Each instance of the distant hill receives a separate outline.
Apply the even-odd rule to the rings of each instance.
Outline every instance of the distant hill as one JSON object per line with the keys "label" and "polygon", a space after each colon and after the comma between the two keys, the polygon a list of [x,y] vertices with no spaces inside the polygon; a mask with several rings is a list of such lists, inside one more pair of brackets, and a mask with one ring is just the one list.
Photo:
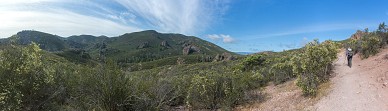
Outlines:
{"label": "distant hill", "polygon": [[234,52],[234,53],[242,55],[245,55],[254,54],[254,52]]}
{"label": "distant hill", "polygon": [[[217,61],[229,59],[233,59],[233,56],[237,56],[237,54],[226,50],[214,44],[193,36],[187,36],[180,34],[160,33],[156,31],[152,30],[141,31],[141,32],[128,33],[115,37],[84,35],[80,35],[67,37],[63,37],[43,32],[28,30],[19,32],[11,37],[3,39],[0,39],[0,44],[7,44],[13,41],[18,44],[25,45],[34,42],[39,44],[41,49],[51,52],[57,53],[59,55],[69,59],[79,58],[73,61],[83,60],[79,57],[85,57],[85,59],[91,59],[97,61],[109,59],[112,59],[124,65],[130,66],[134,66],[134,63],[142,63],[142,65],[147,64],[146,62],[156,61],[157,60],[163,62],[168,62],[168,65],[173,65],[178,64],[178,59],[183,60],[182,63],[190,63]],[[155,67],[166,64],[160,63],[157,65],[152,64],[152,67]],[[78,55],[78,58],[73,56]]]}
{"label": "distant hill", "polygon": [[65,50],[68,46],[67,45],[64,41],[64,38],[54,35],[46,33],[34,31],[22,31],[20,32],[19,32],[15,35],[9,38],[15,40],[18,44],[25,45],[30,44],[32,40],[33,41],[36,43],[40,44],[40,48],[52,52]]}

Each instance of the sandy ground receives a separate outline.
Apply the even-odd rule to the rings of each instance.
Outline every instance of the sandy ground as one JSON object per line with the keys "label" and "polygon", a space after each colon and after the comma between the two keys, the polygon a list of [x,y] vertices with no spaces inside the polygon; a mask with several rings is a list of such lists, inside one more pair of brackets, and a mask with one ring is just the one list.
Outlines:
{"label": "sandy ground", "polygon": [[[324,91],[320,91],[321,93],[319,93],[317,98],[311,98],[305,97],[302,95],[302,91],[295,85],[294,80],[281,84],[276,86],[272,84],[271,84],[265,88],[263,92],[265,97],[263,101],[262,99],[260,104],[260,102],[254,102],[250,104],[247,104],[239,106],[234,109],[236,111],[295,111],[306,110],[306,106],[312,106],[317,102],[322,95],[328,95],[323,93]],[[321,85],[322,89],[326,89],[330,87],[329,83],[324,83],[326,84]],[[312,109],[312,107],[308,108]]]}
{"label": "sandy ground", "polygon": [[345,61],[344,51],[340,52],[338,60],[334,64],[334,72],[330,81],[321,85],[320,86],[317,97],[313,98],[303,97],[301,91],[294,83],[294,81],[290,81],[276,86],[271,84],[262,91],[266,97],[263,100],[239,106],[234,110],[251,111],[301,111],[299,110],[318,111],[388,111],[388,49],[384,49],[378,54],[367,59],[361,60],[357,54],[353,59],[353,67],[351,68],[346,65]]}
{"label": "sandy ground", "polygon": [[335,62],[334,76],[331,80],[333,85],[328,95],[320,100],[317,104],[314,105],[314,110],[323,111],[388,111],[388,50],[384,49],[381,53],[367,59],[361,60],[357,54],[353,60],[353,67],[349,68],[345,63],[345,56],[340,56],[338,61]]}

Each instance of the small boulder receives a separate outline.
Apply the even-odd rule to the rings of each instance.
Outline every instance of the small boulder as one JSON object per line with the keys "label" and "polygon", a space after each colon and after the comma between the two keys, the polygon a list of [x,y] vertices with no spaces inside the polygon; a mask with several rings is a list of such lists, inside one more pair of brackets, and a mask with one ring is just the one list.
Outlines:
{"label": "small boulder", "polygon": [[213,61],[224,61],[235,60],[235,57],[230,54],[231,53],[224,52],[224,53],[220,55],[221,54],[217,54],[215,57]]}

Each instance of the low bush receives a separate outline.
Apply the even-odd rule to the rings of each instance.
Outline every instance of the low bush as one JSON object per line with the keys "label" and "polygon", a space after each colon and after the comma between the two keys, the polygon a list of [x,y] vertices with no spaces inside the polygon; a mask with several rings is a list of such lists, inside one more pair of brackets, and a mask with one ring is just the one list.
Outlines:
{"label": "low bush", "polygon": [[273,80],[275,84],[279,84],[284,82],[290,79],[295,77],[292,70],[293,66],[291,65],[293,65],[290,59],[291,59],[290,56],[282,56],[284,57],[274,58],[274,61],[277,61],[271,66],[270,71],[270,72],[272,76],[272,80]]}
{"label": "low bush", "polygon": [[241,70],[244,71],[249,70],[260,69],[260,66],[264,66],[263,65],[265,61],[265,57],[264,57],[265,55],[260,54],[258,55],[252,55],[247,57],[242,61],[241,66],[242,64]]}
{"label": "low bush", "polygon": [[57,103],[51,101],[56,95],[58,95],[57,90],[58,88],[54,85],[56,76],[51,69],[46,67],[46,65],[42,59],[42,52],[39,48],[37,44],[34,43],[25,47],[21,47],[14,45],[12,45],[5,49],[0,51],[0,106],[2,110],[42,110],[55,109]]}
{"label": "low bush", "polygon": [[260,81],[261,78],[259,74],[240,74],[242,73],[236,74],[221,74],[213,72],[203,72],[203,74],[196,75],[191,79],[191,83],[188,89],[186,100],[186,104],[190,107],[194,109],[204,108],[209,109],[215,109],[224,108],[229,109],[238,104],[242,102],[245,95],[249,90],[253,89],[258,87],[256,81]]}
{"label": "low bush", "polygon": [[378,53],[380,48],[380,41],[379,37],[375,36],[365,36],[367,37],[363,37],[362,40],[361,49],[361,53],[363,58],[369,58],[367,57],[372,56]]}
{"label": "low bush", "polygon": [[296,55],[292,58],[293,70],[297,77],[297,85],[302,88],[304,95],[309,95],[314,96],[316,93],[319,84],[324,81],[328,79],[329,75],[328,75],[331,69],[332,62],[337,59],[338,48],[338,44],[335,43],[331,41],[326,41],[320,44],[316,39],[315,41],[308,43],[304,48],[302,53]]}

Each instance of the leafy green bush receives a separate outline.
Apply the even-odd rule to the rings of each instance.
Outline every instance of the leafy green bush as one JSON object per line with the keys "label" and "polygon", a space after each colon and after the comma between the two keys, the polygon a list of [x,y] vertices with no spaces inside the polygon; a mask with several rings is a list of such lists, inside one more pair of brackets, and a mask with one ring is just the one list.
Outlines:
{"label": "leafy green bush", "polygon": [[290,59],[291,56],[281,56],[283,57],[274,58],[274,62],[275,61],[273,65],[271,65],[270,72],[272,76],[272,80],[273,80],[275,84],[279,84],[288,80],[295,77],[292,70],[293,66],[292,62],[290,61],[291,57]]}
{"label": "leafy green bush", "polygon": [[237,67],[243,72],[256,73],[260,74],[261,78],[259,83],[259,87],[264,85],[268,82],[272,81],[276,84],[279,84],[295,77],[295,76],[292,69],[293,69],[293,65],[291,61],[291,59],[295,54],[302,53],[298,51],[300,50],[289,50],[291,51],[278,52],[274,53],[276,52],[265,54],[267,53],[253,55],[246,57]]}
{"label": "leafy green bush", "polygon": [[242,68],[241,70],[245,71],[248,70],[257,69],[264,64],[265,60],[264,55],[258,54],[260,55],[253,55],[249,56],[243,60],[241,64],[242,65],[241,69]]}
{"label": "leafy green bush", "polygon": [[186,90],[185,90],[188,86],[189,82],[187,82],[189,78],[184,76],[163,76],[158,74],[159,69],[158,71],[152,70],[143,70],[145,71],[137,74],[132,74],[128,75],[131,85],[132,83],[132,88],[133,96],[137,98],[133,105],[136,110],[155,110],[168,109],[168,106],[184,105],[184,95],[186,94]]}
{"label": "leafy green bush", "polygon": [[331,69],[332,62],[337,58],[338,49],[338,45],[335,43],[331,41],[325,41],[325,42],[321,44],[320,45],[316,39],[315,41],[308,43],[304,48],[304,52],[297,55],[292,58],[293,66],[293,71],[297,76],[297,85],[302,88],[303,93],[306,95],[315,95],[319,84],[320,83],[326,80],[327,80],[329,72]]}
{"label": "leafy green bush", "polygon": [[379,51],[380,45],[380,41],[379,37],[373,36],[366,36],[368,37],[363,37],[362,39],[362,43],[361,48],[362,46],[361,53],[363,58],[369,58],[367,57],[372,56],[378,53]]}
{"label": "leafy green bush", "polygon": [[186,100],[186,104],[190,107],[194,109],[198,109],[202,108],[211,109],[225,108],[228,109],[236,105],[240,102],[242,102],[246,92],[250,90],[258,87],[256,83],[252,84],[254,82],[260,81],[261,77],[259,74],[221,74],[213,72],[204,72],[205,74],[196,75],[191,79],[191,83],[187,93]]}
{"label": "leafy green bush", "polygon": [[68,62],[64,59],[58,59],[58,56],[54,55],[49,56],[40,50],[37,44],[32,43],[26,47],[12,45],[0,51],[0,106],[2,110],[144,110],[144,104],[141,104],[143,99],[142,99],[139,91],[137,95],[130,82],[131,82],[125,73],[113,62],[103,63],[94,67],[89,66],[77,65]]}
{"label": "leafy green bush", "polygon": [[388,43],[388,35],[387,31],[388,33],[388,28],[386,27],[387,25],[386,26],[384,22],[382,23],[380,23],[376,32],[381,39],[380,44],[381,42],[382,47],[383,45],[387,45]]}
{"label": "leafy green bush", "polygon": [[21,47],[13,45],[6,49],[0,51],[0,107],[4,110],[44,110],[50,106],[48,100],[50,100],[54,92],[51,91],[54,81],[53,74],[49,71],[50,69],[45,68],[42,59],[42,53],[37,44],[33,43],[25,47]]}

